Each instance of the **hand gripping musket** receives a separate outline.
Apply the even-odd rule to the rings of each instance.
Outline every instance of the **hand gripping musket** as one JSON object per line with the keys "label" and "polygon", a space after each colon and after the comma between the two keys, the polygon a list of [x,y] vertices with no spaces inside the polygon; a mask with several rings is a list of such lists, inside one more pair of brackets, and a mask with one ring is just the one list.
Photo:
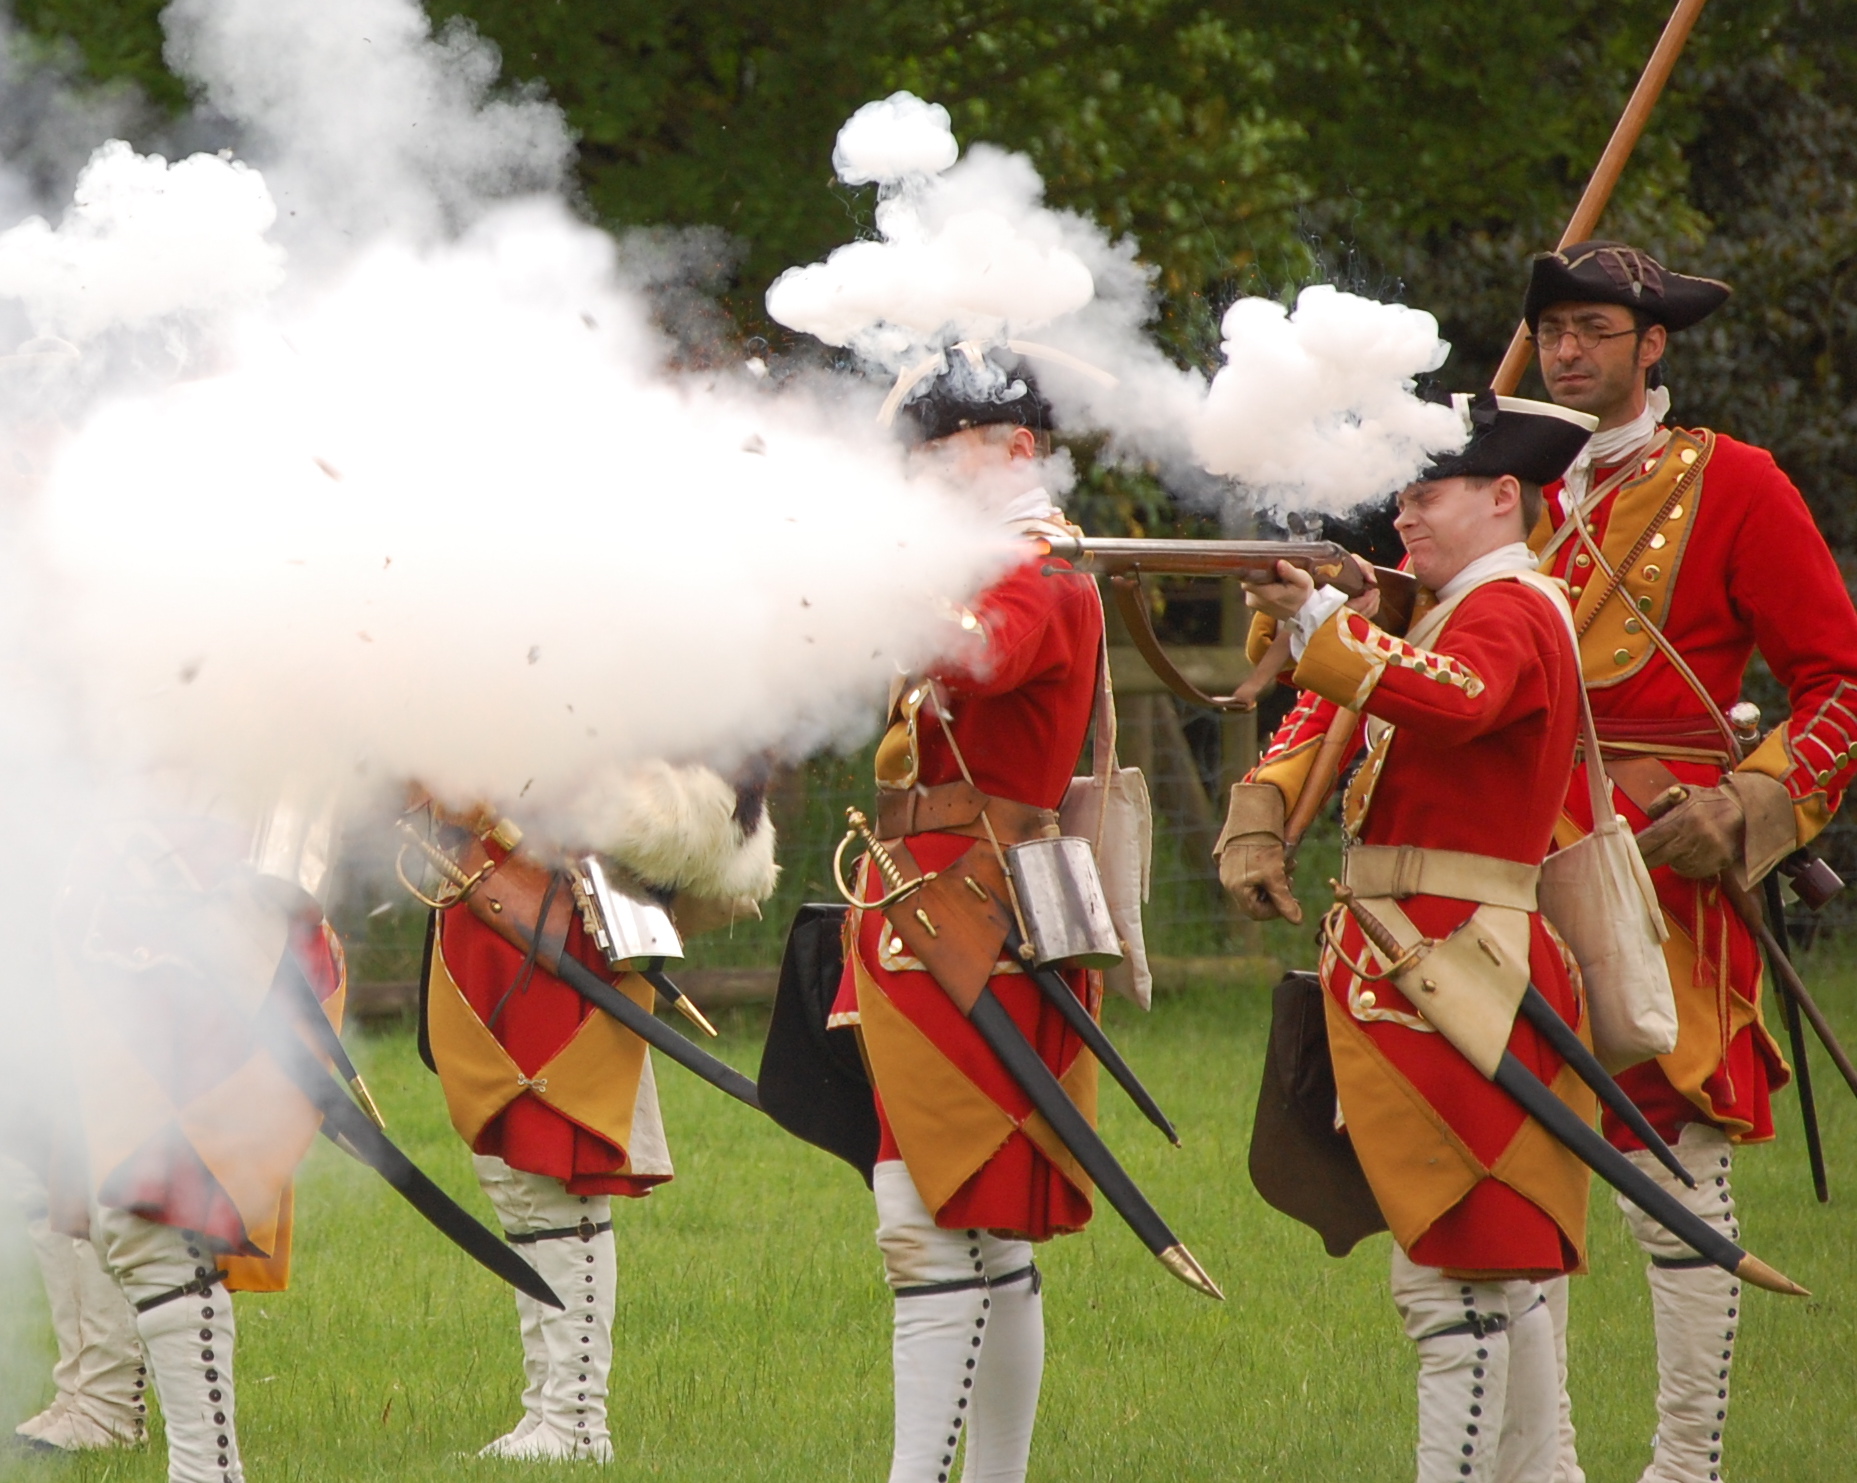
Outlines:
{"label": "hand gripping musket", "polygon": [[[1223,1293],[1133,1182],[990,988],[982,985],[965,1015],[1063,1145],[1151,1253],[1176,1277],[1207,1297],[1223,1300]],[[894,907],[917,895],[935,878],[934,873],[908,878],[890,852],[875,836],[861,811],[848,809],[849,839],[861,838],[885,888],[881,900]],[[841,866],[846,841],[841,842],[834,866],[840,889],[860,909],[874,909],[877,902],[862,901],[848,889]],[[932,939],[941,932],[920,901],[912,913]]]}
{"label": "hand gripping musket", "polygon": [[1193,705],[1224,711],[1250,711],[1290,659],[1287,630],[1280,630],[1275,643],[1246,680],[1228,696],[1211,696],[1196,687],[1179,671],[1158,641],[1141,581],[1144,574],[1235,578],[1256,584],[1278,581],[1277,564],[1284,561],[1307,572],[1318,585],[1330,585],[1353,597],[1374,586],[1380,591],[1380,609],[1375,621],[1392,631],[1402,631],[1417,591],[1416,580],[1405,572],[1375,567],[1370,577],[1360,561],[1335,542],[1111,538],[1040,536],[1044,554],[1070,561],[1077,571],[1107,576],[1116,605],[1137,649],[1170,690]]}
{"label": "hand gripping musket", "polygon": [[508,821],[484,822],[468,831],[462,858],[453,857],[402,817],[398,824],[410,847],[416,848],[447,884],[430,897],[401,875],[409,890],[428,905],[439,909],[462,903],[489,927],[640,1039],[712,1085],[758,1111],[759,1101],[753,1082],[656,1018],[565,951],[566,923],[554,916],[552,893],[541,891],[541,907],[529,899],[528,883],[508,878],[484,846],[487,839],[522,838]]}
{"label": "hand gripping musket", "polygon": [[[1754,1285],[1783,1294],[1806,1296],[1808,1291],[1735,1244],[1689,1210],[1605,1140],[1506,1048],[1490,1078],[1564,1146],[1635,1205],[1710,1262]],[[1335,892],[1375,950],[1391,964],[1402,964],[1416,955],[1401,948],[1397,936],[1338,881]],[[1530,990],[1550,1017],[1559,1018],[1531,985]]]}

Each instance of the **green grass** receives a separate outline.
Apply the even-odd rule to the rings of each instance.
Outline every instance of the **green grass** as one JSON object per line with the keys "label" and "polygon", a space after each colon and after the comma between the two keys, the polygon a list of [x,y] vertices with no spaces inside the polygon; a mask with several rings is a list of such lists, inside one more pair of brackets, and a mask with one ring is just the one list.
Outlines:
{"label": "green grass", "polygon": [[[1104,1092],[1105,1134],[1179,1232],[1224,1285],[1231,1301],[1215,1306],[1168,1278],[1109,1212],[1085,1234],[1044,1248],[1050,1360],[1032,1467],[1033,1480],[1394,1480],[1411,1475],[1414,1360],[1385,1295],[1386,1236],[1334,1262],[1310,1233],[1262,1205],[1243,1171],[1268,1003],[1261,983],[1164,998],[1148,1018],[1114,1003],[1108,1026],[1185,1132],[1185,1148],[1171,1151],[1113,1090]],[[679,1480],[868,1480],[883,1476],[888,1446],[888,1306],[872,1241],[873,1209],[856,1175],[668,1066],[660,1077],[680,1177],[663,1192],[617,1212],[622,1259],[613,1409],[619,1475]],[[517,1417],[518,1349],[510,1295],[438,1237],[366,1172],[320,1144],[303,1171],[297,1276],[290,1293],[238,1299],[241,1436],[253,1481],[551,1477],[549,1469],[461,1460]],[[1728,1444],[1729,1476],[1745,1483],[1840,1483],[1857,1473],[1857,1255],[1857,1105],[1818,1057],[1835,1192],[1829,1210],[1812,1202],[1792,1096],[1782,1099],[1779,1143],[1743,1156],[1736,1177],[1751,1248],[1816,1290],[1806,1302],[1750,1293],[1739,1345]],[[1594,1198],[1592,1276],[1575,1283],[1571,1365],[1584,1464],[1595,1483],[1636,1478],[1653,1425],[1654,1360],[1641,1265],[1608,1198]],[[356,1051],[403,1147],[476,1212],[489,1214],[408,1034],[361,1037]],[[34,1409],[48,1390],[49,1337],[33,1286],[14,1282],[0,1334],[15,1415]],[[159,1445],[145,1453],[65,1462],[7,1459],[0,1476],[75,1483],[155,1483],[166,1476]],[[1857,972],[1813,967],[1828,1013],[1857,1040]],[[726,1021],[721,1053],[750,1070],[758,1063],[761,1017],[741,1012]],[[5,1230],[0,1270],[21,1273],[18,1232]]]}

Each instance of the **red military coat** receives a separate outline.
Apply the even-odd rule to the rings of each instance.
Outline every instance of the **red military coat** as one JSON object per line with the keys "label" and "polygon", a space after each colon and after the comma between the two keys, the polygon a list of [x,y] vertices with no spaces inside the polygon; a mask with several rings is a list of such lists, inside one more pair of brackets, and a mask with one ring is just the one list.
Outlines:
{"label": "red military coat", "polygon": [[[834,1012],[834,1023],[859,1023],[873,1073],[882,1134],[879,1159],[903,1158],[939,1226],[984,1227],[1040,1239],[1082,1227],[1092,1214],[1088,1184],[979,1035],[918,961],[893,949],[880,912],[853,913],[853,946]],[[1061,805],[1085,741],[1094,699],[1103,633],[1101,606],[1092,581],[1044,558],[1029,558],[979,598],[975,611],[983,643],[932,676],[974,783],[988,795],[1051,810]],[[1015,965],[1002,960],[988,985],[1088,1116],[1094,1116],[1094,1061],[1078,1055],[1082,1044]],[[913,758],[920,784],[934,786],[962,778],[943,725],[930,702],[918,714]],[[942,870],[985,841],[946,832],[908,836],[908,849],[923,870]],[[1100,995],[1099,979],[1079,973],[1071,981],[1086,1001]]]}
{"label": "red military coat", "polygon": [[[1363,845],[1418,846],[1538,865],[1550,849],[1580,719],[1572,640],[1549,597],[1512,578],[1474,587],[1421,649],[1344,609],[1316,632],[1294,675],[1305,696],[1274,737],[1250,780],[1278,785],[1293,808],[1317,748],[1341,703],[1383,723],[1347,794],[1343,811],[1351,837]],[[1383,968],[1351,916],[1333,919],[1340,948],[1325,947],[1321,965],[1341,1109],[1361,1162],[1394,1235],[1415,1262],[1467,1274],[1557,1274],[1583,1267],[1587,1181],[1586,1169],[1440,1035],[1431,1032],[1391,980],[1361,980],[1348,963],[1376,972]],[[1583,1027],[1583,1006],[1560,945],[1538,913],[1529,913],[1531,982],[1570,1024]],[[1519,1019],[1510,1032],[1509,1051],[1586,1116],[1591,1098],[1534,1029]],[[1397,903],[1427,938],[1442,939],[1473,915],[1473,901],[1417,894]]]}
{"label": "red military coat", "polygon": [[[1582,662],[1607,759],[1654,755],[1682,782],[1709,787],[1733,764],[1702,700],[1643,632],[1643,617],[1654,619],[1722,712],[1734,703],[1756,647],[1789,695],[1791,714],[1741,766],[1780,779],[1792,797],[1800,844],[1817,835],[1840,803],[1857,755],[1857,616],[1841,575],[1802,498],[1768,453],[1719,434],[1676,430],[1662,453],[1650,452],[1586,517],[1607,566],[1623,569],[1623,593],[1605,597],[1596,558],[1576,537],[1565,540],[1544,568],[1570,581],[1580,625]],[[1772,1137],[1769,1092],[1789,1075],[1762,1018],[1762,969],[1756,941],[1713,882],[1687,880],[1666,867],[1653,873],[1672,935],[1667,950],[1679,1011],[1679,1043],[1672,1054],[1622,1073],[1619,1080],[1665,1138],[1674,1141],[1683,1122],[1708,1120],[1742,1141]],[[1590,827],[1588,783],[1577,772],[1568,794],[1563,838]],[[1537,548],[1569,519],[1563,489],[1551,485]],[[1614,804],[1636,829],[1648,823],[1642,808],[1620,789]],[[1608,1115],[1606,1133],[1621,1148],[1638,1146]],[[1592,482],[1597,490],[1618,470],[1599,469]]]}

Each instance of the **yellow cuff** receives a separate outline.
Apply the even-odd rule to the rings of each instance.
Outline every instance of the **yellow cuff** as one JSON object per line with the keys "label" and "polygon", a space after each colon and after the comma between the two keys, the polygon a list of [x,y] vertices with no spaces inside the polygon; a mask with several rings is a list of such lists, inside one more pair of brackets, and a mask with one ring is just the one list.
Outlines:
{"label": "yellow cuff", "polygon": [[1313,691],[1338,705],[1354,711],[1360,710],[1384,673],[1386,659],[1351,641],[1342,627],[1354,615],[1344,607],[1324,622],[1310,639],[1294,673],[1294,683],[1301,689]]}

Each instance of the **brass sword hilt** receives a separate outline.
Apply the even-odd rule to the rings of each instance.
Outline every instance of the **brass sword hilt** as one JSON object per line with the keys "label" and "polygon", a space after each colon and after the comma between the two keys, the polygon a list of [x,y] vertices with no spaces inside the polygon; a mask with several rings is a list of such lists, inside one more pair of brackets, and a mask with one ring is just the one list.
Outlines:
{"label": "brass sword hilt", "polygon": [[[1422,939],[1409,948],[1403,948],[1390,928],[1362,904],[1354,890],[1342,882],[1331,878],[1329,883],[1339,903],[1355,921],[1370,944],[1389,965],[1382,974],[1367,974],[1350,962],[1349,967],[1361,978],[1392,978],[1418,963],[1434,944],[1428,939]],[[1341,952],[1337,934],[1326,934],[1337,953]],[[1433,987],[1427,981],[1423,987]]]}
{"label": "brass sword hilt", "polygon": [[[492,859],[476,872],[467,872],[447,853],[423,834],[403,816],[395,822],[397,829],[406,836],[395,859],[395,874],[402,886],[422,904],[435,910],[444,910],[462,901],[498,867]],[[407,850],[418,849],[429,867],[439,875],[443,883],[430,895],[413,883],[405,867]],[[506,820],[498,820],[479,835],[480,839],[494,839],[512,851],[520,841],[520,832]]]}
{"label": "brass sword hilt", "polygon": [[[844,899],[854,907],[883,910],[903,900],[937,878],[937,872],[928,872],[912,880],[905,878],[898,863],[874,833],[866,816],[854,805],[845,810],[849,828],[835,852],[833,863],[834,881]],[[844,851],[855,841],[860,839],[887,887],[885,894],[873,901],[862,900],[846,881],[843,868]],[[923,909],[918,908],[915,914],[932,937],[939,934]]]}

